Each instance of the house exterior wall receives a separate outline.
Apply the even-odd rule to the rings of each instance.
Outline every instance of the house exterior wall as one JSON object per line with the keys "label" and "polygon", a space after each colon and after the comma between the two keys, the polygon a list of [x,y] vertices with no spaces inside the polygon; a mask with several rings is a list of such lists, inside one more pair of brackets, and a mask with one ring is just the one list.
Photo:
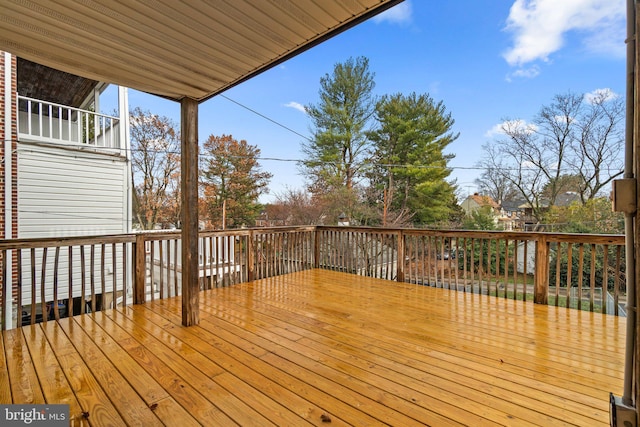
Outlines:
{"label": "house exterior wall", "polygon": [[480,207],[473,199],[469,198],[466,198],[460,205],[466,215],[471,215],[472,212],[476,210]]}
{"label": "house exterior wall", "polygon": [[[122,157],[68,149],[62,146],[57,147],[21,142],[18,145],[18,200],[20,208],[18,214],[18,237],[24,238],[119,234],[128,232],[126,211],[128,207],[123,196],[123,183],[127,181],[127,160]],[[41,303],[41,285],[40,274],[44,258],[42,250],[36,250],[36,278],[31,278],[31,259],[29,253],[22,253],[22,283],[35,283],[35,292],[32,296],[32,286],[22,286],[22,300],[24,304]],[[105,247],[96,246],[92,254],[87,247],[87,266],[93,258],[93,276],[100,279],[100,261],[103,257],[110,263],[113,248],[109,244]],[[82,257],[76,247],[73,257],[73,298],[81,295],[82,272],[78,260]],[[53,301],[54,256],[50,253],[46,258],[46,288],[45,301]],[[58,280],[66,283],[69,272],[69,258],[67,249],[63,248],[58,260]],[[114,276],[110,264],[107,269],[104,284],[98,279],[96,285],[99,294],[109,296],[113,289]],[[69,289],[59,289],[57,297],[60,301],[69,297]],[[117,256],[117,272],[122,268],[122,256]],[[122,277],[116,277],[116,286],[122,290]],[[87,280],[85,293],[89,294],[91,284]],[[85,271],[85,279],[92,275]]]}
{"label": "house exterior wall", "polygon": [[108,156],[88,152],[70,151],[60,147],[41,146],[21,142],[18,147],[18,200],[19,204],[18,223],[18,234],[19,238],[115,234],[127,232],[124,200],[122,196],[123,184],[127,179],[127,165],[125,159],[118,156]]}

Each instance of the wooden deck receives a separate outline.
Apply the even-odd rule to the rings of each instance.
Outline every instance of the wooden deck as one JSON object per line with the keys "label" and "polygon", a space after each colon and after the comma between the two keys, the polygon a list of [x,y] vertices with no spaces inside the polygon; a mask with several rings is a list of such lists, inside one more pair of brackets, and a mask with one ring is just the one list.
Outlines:
{"label": "wooden deck", "polygon": [[175,298],[25,327],[4,332],[0,354],[0,403],[67,403],[82,422],[71,425],[259,425],[421,425],[608,426],[608,393],[622,393],[625,318],[380,280],[322,270],[311,270],[203,292],[200,299],[200,326],[181,327],[180,300]]}

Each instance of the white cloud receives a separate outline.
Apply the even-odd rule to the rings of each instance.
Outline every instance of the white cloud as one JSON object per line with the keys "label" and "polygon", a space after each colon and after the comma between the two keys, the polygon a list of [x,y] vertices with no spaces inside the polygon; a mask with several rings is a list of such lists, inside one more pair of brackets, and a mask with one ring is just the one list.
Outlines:
{"label": "white cloud", "polygon": [[374,17],[373,21],[377,23],[388,22],[394,24],[407,24],[411,22],[412,16],[412,8],[410,0],[406,0],[401,3]]}
{"label": "white cloud", "polygon": [[535,124],[529,123],[523,120],[519,119],[517,120],[507,120],[501,123],[496,124],[492,128],[485,132],[485,137],[491,138],[509,133],[516,133],[520,132],[529,134],[537,131],[537,127]]}
{"label": "white cloud", "polygon": [[505,30],[513,34],[513,47],[502,55],[511,66],[520,66],[536,60],[549,61],[549,55],[563,48],[566,33],[572,31],[578,32],[586,49],[593,52],[613,54],[624,54],[625,8],[625,0],[516,0],[511,7]]}
{"label": "white cloud", "polygon": [[304,106],[298,102],[292,101],[285,104],[284,105],[285,107],[292,108],[302,112],[306,114],[306,110]]}
{"label": "white cloud", "polygon": [[620,96],[608,88],[603,88],[601,89],[597,89],[591,92],[584,95],[584,101],[590,104],[598,104],[612,100],[614,100]]}
{"label": "white cloud", "polygon": [[506,81],[511,82],[513,78],[529,78],[529,79],[537,77],[540,73],[540,68],[537,64],[526,68],[520,68],[506,76]]}
{"label": "white cloud", "polygon": [[484,136],[488,138],[492,138],[498,135],[504,135],[504,130],[501,123],[498,124],[494,125],[492,128],[487,131],[486,131]]}

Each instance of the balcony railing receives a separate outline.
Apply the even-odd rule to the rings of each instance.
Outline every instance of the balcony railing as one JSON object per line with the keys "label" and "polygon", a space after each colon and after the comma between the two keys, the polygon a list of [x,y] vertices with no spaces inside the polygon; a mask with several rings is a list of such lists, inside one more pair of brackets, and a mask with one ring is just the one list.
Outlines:
{"label": "balcony railing", "polygon": [[121,145],[119,133],[119,118],[103,114],[26,97],[18,95],[18,128],[19,138],[23,141],[28,141],[87,146],[99,148],[120,149]]}
{"label": "balcony railing", "polygon": [[[626,298],[624,236],[520,232],[441,231],[410,229],[384,229],[353,227],[309,227],[285,227],[201,232],[199,239],[199,273],[201,289],[226,286],[312,268],[320,268],[427,286],[443,287],[456,292],[480,293],[502,298],[515,299],[623,316]],[[49,239],[26,239],[0,240],[1,293],[2,327],[27,324],[130,304],[181,295],[181,241],[179,232],[146,232],[126,235]]]}

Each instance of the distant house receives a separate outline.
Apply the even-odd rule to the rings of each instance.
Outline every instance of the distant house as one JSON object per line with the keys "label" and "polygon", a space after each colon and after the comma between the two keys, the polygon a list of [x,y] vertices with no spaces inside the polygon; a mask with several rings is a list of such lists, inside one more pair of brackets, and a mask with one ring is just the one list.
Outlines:
{"label": "distant house", "polygon": [[[117,113],[105,114],[100,109],[107,84],[61,72],[0,51],[0,79],[3,83],[0,89],[0,137],[4,142],[0,147],[0,176],[0,238],[32,238],[128,233],[131,229],[131,174],[127,95],[126,88],[108,88],[117,106]],[[22,259],[23,283],[29,283],[30,259]],[[22,301],[31,301],[31,286],[23,286]],[[61,258],[60,272],[64,271],[62,265],[65,261]],[[47,301],[53,296],[46,295]]]}
{"label": "distant house", "polygon": [[[534,217],[534,208],[527,202],[523,202],[518,208],[524,213],[521,217],[522,229],[526,231],[540,231],[539,218]],[[574,203],[581,201],[580,196],[577,192],[569,191],[557,195],[554,206],[561,207],[567,207]],[[544,199],[540,201],[539,211],[544,212],[549,211],[549,200]]]}
{"label": "distant house", "polygon": [[481,195],[478,193],[474,193],[473,195],[469,195],[460,205],[466,215],[470,215],[479,209],[487,206],[491,208],[496,215],[496,217],[499,213],[499,204],[490,197],[485,195]]}
{"label": "distant house", "polygon": [[500,208],[501,215],[499,219],[502,226],[501,228],[507,231],[519,230],[523,229],[523,223],[525,214],[524,209],[521,207],[525,201],[503,201]]}
{"label": "distant house", "polygon": [[471,216],[475,212],[483,208],[489,208],[493,216],[493,222],[497,227],[500,223],[501,213],[499,204],[489,196],[481,195],[478,193],[474,193],[473,195],[469,195],[460,205],[466,216]]}

